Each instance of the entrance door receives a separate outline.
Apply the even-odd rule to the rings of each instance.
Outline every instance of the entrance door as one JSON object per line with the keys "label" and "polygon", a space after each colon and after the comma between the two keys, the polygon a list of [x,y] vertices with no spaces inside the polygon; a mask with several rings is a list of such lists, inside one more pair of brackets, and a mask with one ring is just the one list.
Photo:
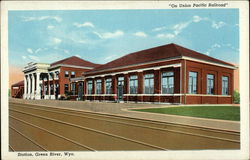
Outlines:
{"label": "entrance door", "polygon": [[118,83],[117,87],[118,85],[117,90],[117,100],[119,101],[123,101],[123,95],[124,81],[124,77],[118,77]]}
{"label": "entrance door", "polygon": [[118,101],[123,101],[123,85],[118,85],[117,93],[117,97]]}
{"label": "entrance door", "polygon": [[78,96],[79,100],[83,100],[83,82],[81,82],[79,83],[78,92]]}
{"label": "entrance door", "polygon": [[55,99],[58,99],[59,91],[59,84],[56,84],[55,87]]}

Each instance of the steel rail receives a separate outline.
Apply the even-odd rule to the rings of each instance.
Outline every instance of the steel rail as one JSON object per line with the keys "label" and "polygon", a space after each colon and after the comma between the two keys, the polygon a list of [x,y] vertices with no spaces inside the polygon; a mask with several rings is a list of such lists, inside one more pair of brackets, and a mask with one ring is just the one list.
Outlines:
{"label": "steel rail", "polygon": [[15,150],[9,143],[9,149],[10,147],[11,151],[15,152]]}
{"label": "steel rail", "polygon": [[51,121],[52,121],[66,125],[72,126],[78,128],[82,129],[87,130],[101,134],[103,134],[107,136],[115,138],[122,139],[126,141],[128,141],[139,144],[153,148],[163,150],[169,150],[165,148],[164,148],[154,145],[139,141],[124,137],[112,134],[105,132],[90,128],[70,123],[59,120],[46,117],[33,114],[20,111],[11,109],[10,110],[24,114],[39,118],[44,119]]}
{"label": "steel rail", "polygon": [[70,139],[58,134],[53,132],[46,129],[30,123],[26,121],[20,119],[10,115],[10,117],[16,120],[26,124],[35,128],[37,128],[45,132],[49,133],[53,135],[61,138],[65,140],[75,144],[84,148],[92,151],[96,151],[96,150],[85,145],[79,143],[75,141]]}
{"label": "steel rail", "polygon": [[[181,131],[168,129],[160,128],[155,127],[145,126],[134,124],[124,122],[120,122],[109,120],[101,119],[85,116],[69,113],[67,113],[56,111],[51,111],[44,109],[28,107],[33,109],[40,110],[50,112],[58,113],[66,115],[77,116],[77,117],[86,118],[84,117],[91,119],[107,121],[108,122],[120,124],[133,126],[138,127],[151,129],[156,130],[171,132],[182,134],[184,134],[194,136],[203,137],[207,138],[220,140],[232,142],[236,143],[240,143],[240,141],[231,139],[224,138],[212,136],[203,135],[201,134],[189,133]],[[11,109],[9,110],[17,111],[19,110]],[[228,133],[223,133],[226,134]]]}
{"label": "steel rail", "polygon": [[11,125],[8,126],[23,137],[31,142],[42,149],[42,150],[47,151],[49,151],[47,149],[39,144],[34,140],[33,140],[22,133],[15,128]]}

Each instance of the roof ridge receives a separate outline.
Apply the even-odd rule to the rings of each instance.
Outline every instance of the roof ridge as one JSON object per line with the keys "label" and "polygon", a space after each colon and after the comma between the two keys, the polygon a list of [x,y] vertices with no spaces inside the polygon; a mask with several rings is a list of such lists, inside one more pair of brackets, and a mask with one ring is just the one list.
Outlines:
{"label": "roof ridge", "polygon": [[[170,44],[174,46],[174,47],[178,54],[179,52],[180,56],[183,56],[183,54],[179,49],[178,47],[182,47],[174,43],[172,43]],[[185,49],[187,49],[186,47]],[[184,48],[184,47],[183,46],[183,48]]]}
{"label": "roof ridge", "polygon": [[94,63],[81,58],[77,56],[71,56],[69,57],[68,57],[58,61],[56,61],[50,64],[52,66],[56,65],[57,64],[63,64],[68,62],[72,60],[71,59],[77,60],[78,62],[83,63],[87,63],[87,64],[92,66],[99,65],[101,64]]}

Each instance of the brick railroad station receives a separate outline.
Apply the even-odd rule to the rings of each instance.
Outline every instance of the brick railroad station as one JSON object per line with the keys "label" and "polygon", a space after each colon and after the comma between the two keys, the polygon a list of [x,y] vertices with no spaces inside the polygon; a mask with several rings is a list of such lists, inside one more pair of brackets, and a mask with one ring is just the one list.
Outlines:
{"label": "brick railroad station", "polygon": [[[235,65],[208,56],[175,44],[169,44],[136,52],[129,54],[102,65],[92,63],[74,56],[50,64],[42,63],[30,63],[23,69],[24,75],[24,82],[19,84],[24,84],[24,88],[20,91],[16,90],[12,97],[16,95],[25,99],[72,99],[79,100],[102,101],[142,102],[166,103],[183,104],[231,104],[233,100],[234,69],[236,69]],[[20,87],[15,84],[11,89]],[[24,92],[21,97],[19,92]]]}

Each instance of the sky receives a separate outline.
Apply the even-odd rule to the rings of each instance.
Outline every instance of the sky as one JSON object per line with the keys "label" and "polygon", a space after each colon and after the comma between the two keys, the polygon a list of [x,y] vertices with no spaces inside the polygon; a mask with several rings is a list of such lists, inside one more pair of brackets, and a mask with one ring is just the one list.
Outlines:
{"label": "sky", "polygon": [[[170,43],[175,43],[182,46],[225,61],[238,64],[239,62],[239,13],[238,9],[191,9],[184,10],[164,9],[154,10],[146,9],[144,10],[61,10],[21,11],[9,11],[8,15],[9,51],[9,57],[10,73],[16,69],[21,70],[27,63],[32,62],[50,63],[72,56],[77,56],[83,59],[96,63],[103,64],[120,57],[129,53],[154,47]],[[17,78],[12,79],[17,81]]]}

